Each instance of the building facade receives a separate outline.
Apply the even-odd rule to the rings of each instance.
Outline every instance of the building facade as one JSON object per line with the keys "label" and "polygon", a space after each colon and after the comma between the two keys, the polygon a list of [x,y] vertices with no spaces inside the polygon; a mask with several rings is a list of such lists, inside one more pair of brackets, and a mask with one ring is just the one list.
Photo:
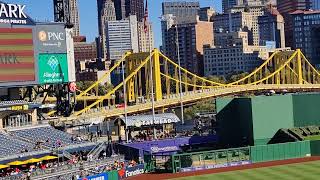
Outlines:
{"label": "building facade", "polygon": [[70,22],[74,25],[73,30],[74,36],[80,36],[80,27],[79,16],[78,5],[78,1],[76,0],[69,0],[69,7],[70,11],[69,9],[70,15]]}
{"label": "building facade", "polygon": [[259,38],[259,34],[258,17],[264,15],[264,13],[265,5],[258,5],[256,4],[261,4],[261,2],[259,3],[246,5],[233,7],[230,11],[233,13],[234,12],[245,12],[249,13],[252,19],[252,27],[253,41],[253,45],[258,46],[259,46],[259,42],[260,42]]}
{"label": "building facade", "polygon": [[202,21],[209,21],[207,22],[213,21],[214,15],[216,14],[215,10],[211,7],[203,7],[205,8],[200,8],[199,12],[198,10],[199,20]]}
{"label": "building facade", "polygon": [[248,43],[249,45],[253,45],[253,18],[250,13],[246,12],[234,12],[236,13],[231,13],[219,14],[214,17],[214,26],[216,31],[223,31],[234,32],[243,31],[248,33]]}
{"label": "building facade", "polygon": [[126,18],[126,0],[115,0],[114,3],[116,15],[116,20],[121,20],[125,18]]}
{"label": "building facade", "polygon": [[263,16],[259,16],[258,19],[259,31],[260,31],[259,35],[260,41],[260,46],[266,46],[269,42],[273,42],[276,48],[285,48],[285,35],[284,30],[285,26],[284,23],[284,19],[280,13],[278,12],[276,8],[272,7],[268,8],[266,8],[265,13]]}
{"label": "building facade", "polygon": [[137,21],[142,22],[144,18],[144,0],[125,0],[125,7],[126,17],[129,17],[131,15],[136,15],[137,17]]}
{"label": "building facade", "polygon": [[200,9],[200,5],[198,1],[178,1],[174,2],[163,2],[162,5],[162,15],[166,15],[171,14],[174,16],[175,16],[176,23],[182,24],[183,23],[193,23],[197,21],[197,18],[198,12]]}
{"label": "building facade", "polygon": [[113,62],[120,59],[125,53],[129,51],[133,51],[135,53],[139,52],[138,34],[137,29],[137,20],[135,15],[133,15],[128,18],[124,20],[110,21],[107,22],[105,32],[106,30],[106,46],[108,54],[108,59],[112,62]]}
{"label": "building facade", "polygon": [[293,30],[293,21],[290,15],[290,13],[291,13],[297,10],[307,10],[312,9],[311,2],[311,0],[277,0],[277,8],[280,13],[284,18],[285,22],[285,32],[286,46],[289,47],[294,47]]}
{"label": "building facade", "polygon": [[314,10],[320,10],[320,0],[311,0],[311,9]]}
{"label": "building facade", "polygon": [[292,13],[291,14],[293,22],[292,21],[293,27],[293,40],[294,48],[297,49],[301,49],[304,54],[309,61],[314,65],[319,68],[320,66],[320,14],[320,10],[314,11],[303,11],[299,10]]}
{"label": "building facade", "polygon": [[149,52],[153,50],[154,48],[154,38],[152,25],[151,23],[147,23],[148,29],[147,33],[146,31],[145,33],[144,26],[144,22],[138,22],[138,38],[139,48],[139,52]]}
{"label": "building facade", "polygon": [[220,76],[227,76],[236,73],[247,72],[251,71],[263,63],[263,60],[266,60],[269,56],[269,52],[275,49],[269,49],[264,46],[256,46],[248,45],[248,32],[239,31],[237,32],[219,32],[215,33],[215,46],[209,47],[204,48],[204,75],[207,76],[215,75]]}
{"label": "building facade", "polygon": [[227,13],[229,9],[237,5],[241,5],[239,4],[239,0],[222,0],[222,9],[224,13]]}
{"label": "building facade", "polygon": [[99,24],[99,32],[101,32],[100,36],[101,46],[101,50],[100,50],[102,57],[100,58],[105,58],[109,56],[107,56],[106,41],[106,36],[105,32],[106,24],[108,21],[115,21],[116,19],[116,14],[114,4],[115,3],[111,0],[104,0],[104,3],[101,10],[100,15],[100,20],[101,22]]}
{"label": "building facade", "polygon": [[[163,39],[164,39],[163,48],[164,54],[176,62],[178,62],[177,39],[178,36],[178,44],[181,66],[189,70],[190,71],[199,75],[203,75],[203,45],[212,45],[214,39],[213,34],[213,23],[211,22],[198,21],[197,23],[182,24],[174,25],[170,27],[167,26],[168,29],[164,30]],[[169,25],[170,23],[163,22],[161,23]],[[171,21],[170,19],[167,20]]]}

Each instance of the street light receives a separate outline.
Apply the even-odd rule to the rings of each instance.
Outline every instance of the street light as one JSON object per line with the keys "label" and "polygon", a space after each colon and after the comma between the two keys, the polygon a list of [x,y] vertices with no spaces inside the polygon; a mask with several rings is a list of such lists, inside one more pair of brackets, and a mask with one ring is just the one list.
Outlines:
{"label": "street light", "polygon": [[126,90],[125,75],[124,61],[123,60],[121,64],[122,66],[122,71],[123,87],[123,92],[124,96],[123,94],[124,102],[124,106],[125,122],[125,130],[126,142],[127,144],[129,140],[128,139],[128,133],[127,118],[127,101]]}
{"label": "street light", "polygon": [[180,85],[179,90],[180,98],[181,114],[181,121],[183,125],[184,123],[184,110],[182,98],[183,94],[182,89],[182,84],[181,67],[181,62],[180,58],[179,43],[178,28],[178,24],[176,24],[176,42],[177,54],[179,69],[178,67],[179,79],[179,87]]}

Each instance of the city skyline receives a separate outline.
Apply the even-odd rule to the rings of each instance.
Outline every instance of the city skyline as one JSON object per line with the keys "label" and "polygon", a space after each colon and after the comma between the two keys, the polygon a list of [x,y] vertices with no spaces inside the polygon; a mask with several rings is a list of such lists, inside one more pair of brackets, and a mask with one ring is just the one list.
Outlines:
{"label": "city skyline", "polygon": [[[80,35],[87,36],[87,41],[90,42],[94,41],[94,38],[98,36],[98,22],[97,7],[96,0],[91,0],[92,3],[88,2],[88,0],[78,0],[79,6],[78,4],[79,9],[80,19]],[[28,6],[26,6],[26,11],[30,17],[37,21],[53,21],[53,0],[48,0],[34,1],[30,2],[30,0],[3,0],[3,2],[10,3],[24,4]],[[149,0],[149,16],[150,20],[153,24],[154,28],[155,40],[155,47],[159,47],[162,41],[161,32],[161,25],[159,17],[161,17],[162,13],[161,4],[165,0]],[[201,7],[210,6],[215,7],[213,8],[219,12],[221,12],[221,0],[199,0]]]}

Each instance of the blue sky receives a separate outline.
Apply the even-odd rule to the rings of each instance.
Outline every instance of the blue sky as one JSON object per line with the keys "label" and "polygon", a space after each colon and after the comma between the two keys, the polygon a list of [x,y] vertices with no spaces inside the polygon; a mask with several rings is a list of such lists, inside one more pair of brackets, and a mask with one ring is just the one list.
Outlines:
{"label": "blue sky", "polygon": [[[81,35],[86,35],[89,42],[94,40],[98,33],[97,26],[97,19],[96,0],[78,0],[80,12],[80,27]],[[10,3],[24,4],[27,5],[26,10],[29,16],[36,20],[45,21],[43,20],[49,21],[53,21],[53,0],[2,0],[3,2]],[[150,19],[153,23],[155,27],[154,26],[154,31],[156,43],[156,46],[159,46],[161,43],[161,35],[160,22],[159,18],[161,15],[161,3],[165,0],[149,0],[148,2]],[[217,11],[221,12],[221,0],[199,0],[202,6],[210,6],[214,7]]]}

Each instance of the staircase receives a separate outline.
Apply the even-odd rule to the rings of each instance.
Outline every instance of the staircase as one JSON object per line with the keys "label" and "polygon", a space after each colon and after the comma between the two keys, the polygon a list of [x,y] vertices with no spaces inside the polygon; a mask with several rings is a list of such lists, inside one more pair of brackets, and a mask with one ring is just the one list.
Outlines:
{"label": "staircase", "polygon": [[88,157],[92,158],[90,159],[93,160],[98,159],[99,156],[102,151],[106,149],[106,144],[107,143],[103,142],[99,144],[95,147],[88,153]]}
{"label": "staircase", "polygon": [[73,159],[73,155],[66,151],[65,152],[64,150],[62,155],[68,159],[71,160]]}

